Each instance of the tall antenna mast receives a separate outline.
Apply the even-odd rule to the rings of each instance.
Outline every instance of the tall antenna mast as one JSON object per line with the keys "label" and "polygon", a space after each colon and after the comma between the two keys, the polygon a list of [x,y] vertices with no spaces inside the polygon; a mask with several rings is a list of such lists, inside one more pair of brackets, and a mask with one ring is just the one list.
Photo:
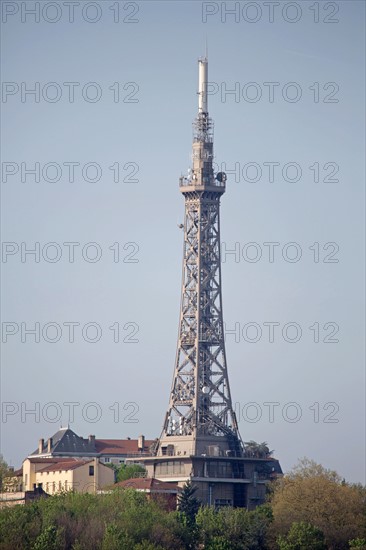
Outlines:
{"label": "tall antenna mast", "polygon": [[164,421],[162,433],[153,448],[153,456],[142,459],[151,477],[182,484],[189,478],[198,488],[198,496],[204,504],[243,506],[251,507],[253,503],[263,502],[265,497],[265,481],[257,479],[256,463],[263,459],[248,459],[245,455],[231,398],[227,368],[222,307],[220,232],[220,200],[226,189],[226,177],[224,173],[215,174],[213,167],[213,123],[208,114],[208,61],[207,56],[199,59],[198,98],[198,113],[193,125],[192,166],[187,175],[180,178],[179,182],[185,205],[183,266],[179,330],[175,366],[168,407]]}
{"label": "tall antenna mast", "polygon": [[184,245],[182,295],[176,364],[168,411],[158,452],[163,454],[167,445],[174,446],[174,452],[206,453],[208,446],[217,445],[221,453],[237,457],[243,456],[243,448],[231,399],[226,363],[222,309],[220,243],[220,224],[219,220],[220,200],[226,188],[226,179],[222,173],[215,176],[213,168],[213,123],[208,114],[208,57],[198,59],[198,114],[193,124],[192,167],[188,176],[180,178],[180,189],[185,199]]}
{"label": "tall antenna mast", "polygon": [[208,114],[208,61],[207,57],[199,58],[199,87],[198,91],[199,99],[199,113]]}

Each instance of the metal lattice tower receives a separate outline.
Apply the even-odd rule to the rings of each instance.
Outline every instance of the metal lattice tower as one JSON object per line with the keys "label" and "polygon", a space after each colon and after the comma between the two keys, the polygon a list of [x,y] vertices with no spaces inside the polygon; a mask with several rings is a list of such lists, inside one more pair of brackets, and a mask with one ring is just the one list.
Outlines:
{"label": "metal lattice tower", "polygon": [[199,105],[198,114],[194,122],[192,166],[187,177],[180,177],[180,188],[185,200],[184,243],[181,306],[176,361],[170,399],[162,433],[156,448],[156,455],[201,455],[216,448],[219,455],[243,457],[243,448],[231,399],[227,368],[224,337],[221,282],[220,237],[220,199],[226,188],[226,176],[223,172],[215,175],[213,167],[213,123],[208,113],[208,62],[206,57],[199,60]]}

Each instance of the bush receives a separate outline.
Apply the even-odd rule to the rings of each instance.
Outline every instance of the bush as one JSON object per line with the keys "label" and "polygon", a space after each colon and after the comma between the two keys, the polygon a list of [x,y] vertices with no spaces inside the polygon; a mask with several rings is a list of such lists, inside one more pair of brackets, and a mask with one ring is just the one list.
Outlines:
{"label": "bush", "polygon": [[326,547],[323,534],[320,530],[308,523],[302,522],[294,522],[286,536],[278,536],[277,543],[280,550],[326,550]]}
{"label": "bush", "polygon": [[366,550],[366,539],[364,538],[357,538],[349,541],[349,548],[351,549]]}
{"label": "bush", "polygon": [[164,512],[154,501],[148,501],[145,494],[129,489],[120,489],[104,495],[98,495],[74,493],[66,493],[39,500],[27,505],[20,505],[0,510],[0,550],[61,550],[65,549],[80,550],[100,549],[105,550],[122,549],[130,550],[134,548],[147,549],[167,549],[178,550],[186,548],[185,538],[189,539],[189,534],[180,522],[176,512],[170,513]]}
{"label": "bush", "polygon": [[50,527],[45,528],[37,538],[31,550],[57,550],[61,547],[62,543],[62,538],[61,531],[57,529],[57,528],[53,526],[48,526]]}
{"label": "bush", "polygon": [[42,529],[42,517],[36,502],[28,505],[18,505],[0,510],[0,546],[1,550],[28,550],[36,539],[40,534]]}
{"label": "bush", "polygon": [[201,507],[197,515],[197,524],[200,533],[201,541],[205,548],[212,550],[226,550],[227,548],[231,550],[263,550],[265,547],[265,539],[268,525],[272,521],[267,507],[259,507],[253,511],[248,511],[244,509],[223,508],[219,510],[207,507]]}

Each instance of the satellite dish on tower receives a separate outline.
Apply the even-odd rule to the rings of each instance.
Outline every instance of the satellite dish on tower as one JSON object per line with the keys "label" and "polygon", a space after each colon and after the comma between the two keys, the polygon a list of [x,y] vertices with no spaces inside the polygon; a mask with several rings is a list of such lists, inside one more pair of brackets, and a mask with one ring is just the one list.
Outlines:
{"label": "satellite dish on tower", "polygon": [[216,176],[216,180],[217,180],[221,183],[225,183],[227,179],[227,176],[225,172],[219,172]]}

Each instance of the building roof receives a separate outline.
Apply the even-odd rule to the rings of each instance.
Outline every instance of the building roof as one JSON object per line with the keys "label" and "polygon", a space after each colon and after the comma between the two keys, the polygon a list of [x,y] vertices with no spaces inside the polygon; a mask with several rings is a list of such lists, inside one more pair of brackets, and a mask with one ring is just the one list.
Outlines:
{"label": "building roof", "polygon": [[56,463],[62,461],[70,461],[75,460],[71,457],[69,458],[65,458],[57,457],[58,458],[52,457],[48,457],[50,458],[44,457],[30,456],[25,459],[26,461],[27,459],[32,463]]}
{"label": "building roof", "polygon": [[[115,455],[119,456],[136,455],[141,453],[138,447],[139,439],[95,439],[94,435],[86,439],[77,435],[74,431],[68,428],[60,428],[50,439],[52,440],[50,450],[48,450],[48,440],[43,441],[41,454],[38,447],[29,457],[32,457],[45,455],[60,456],[70,455],[82,457],[104,455]],[[150,453],[150,447],[156,440],[144,440],[144,446],[143,453]]]}
{"label": "building roof", "polygon": [[115,484],[116,487],[131,488],[145,492],[166,493],[177,493],[180,489],[178,485],[174,483],[166,482],[153,478],[132,478]]}
{"label": "building roof", "polygon": [[[64,471],[73,470],[86,464],[93,462],[92,460],[82,460],[72,459],[70,460],[61,460],[51,464],[49,464],[44,468],[41,469],[40,472]],[[43,460],[47,463],[47,458]]]}
{"label": "building roof", "polygon": [[270,457],[267,462],[267,467],[271,468],[272,473],[282,475],[283,473],[282,469],[278,460],[272,457]]}
{"label": "building roof", "polygon": [[[95,447],[98,454],[109,455],[120,455],[137,454],[139,453],[138,444],[138,439],[95,439]],[[145,440],[144,444],[144,448],[143,452],[146,453],[150,451],[150,447],[154,442],[154,440]]]}
{"label": "building roof", "polygon": [[[93,440],[85,439],[79,436],[69,428],[60,428],[52,437],[51,454],[66,454],[71,453],[83,456],[89,454],[95,454],[95,444]],[[38,448],[29,456],[33,456],[48,453],[48,441],[45,439],[41,454]]]}

